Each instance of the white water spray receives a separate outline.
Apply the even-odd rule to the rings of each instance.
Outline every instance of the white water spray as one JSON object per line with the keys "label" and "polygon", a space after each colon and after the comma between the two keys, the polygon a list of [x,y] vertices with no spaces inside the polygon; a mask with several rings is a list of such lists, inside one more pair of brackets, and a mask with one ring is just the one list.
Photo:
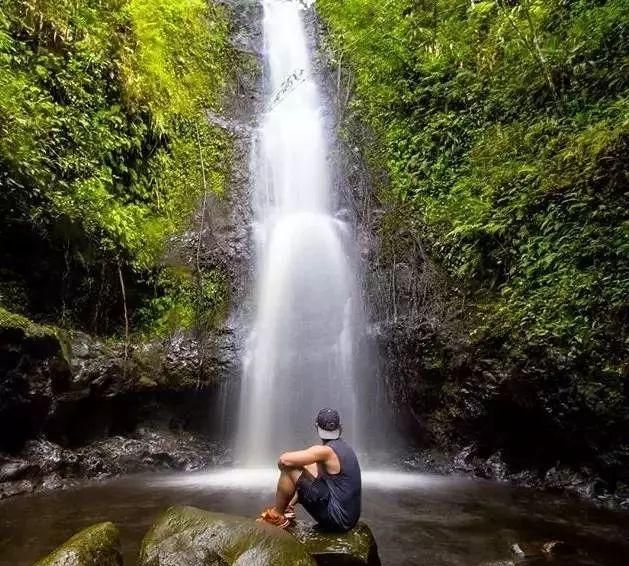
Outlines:
{"label": "white water spray", "polygon": [[260,128],[254,153],[256,240],[258,253],[256,315],[245,358],[239,422],[239,459],[246,464],[266,462],[276,457],[280,451],[314,442],[314,418],[319,408],[329,406],[339,408],[347,437],[356,440],[356,386],[355,381],[356,331],[360,324],[362,307],[353,265],[353,235],[350,227],[336,217],[337,198],[332,193],[321,97],[313,77],[303,17],[305,7],[299,1],[264,0],[265,67],[267,74],[267,109]]}

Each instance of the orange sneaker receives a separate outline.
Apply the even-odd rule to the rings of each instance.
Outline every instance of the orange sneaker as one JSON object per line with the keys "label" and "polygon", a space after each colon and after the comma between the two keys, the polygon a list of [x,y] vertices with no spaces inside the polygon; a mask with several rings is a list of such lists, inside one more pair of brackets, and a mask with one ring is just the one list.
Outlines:
{"label": "orange sneaker", "polygon": [[290,525],[291,521],[284,515],[279,513],[272,507],[265,509],[257,520],[259,522],[264,522],[282,529],[286,529]]}

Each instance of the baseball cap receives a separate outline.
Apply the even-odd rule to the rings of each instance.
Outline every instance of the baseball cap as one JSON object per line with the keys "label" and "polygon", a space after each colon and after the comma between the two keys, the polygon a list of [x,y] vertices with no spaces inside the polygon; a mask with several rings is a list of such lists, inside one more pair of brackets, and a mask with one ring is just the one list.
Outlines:
{"label": "baseball cap", "polygon": [[330,408],[323,408],[318,413],[315,424],[317,428],[319,436],[322,440],[334,440],[339,438],[341,434],[341,430],[340,417],[338,411]]}

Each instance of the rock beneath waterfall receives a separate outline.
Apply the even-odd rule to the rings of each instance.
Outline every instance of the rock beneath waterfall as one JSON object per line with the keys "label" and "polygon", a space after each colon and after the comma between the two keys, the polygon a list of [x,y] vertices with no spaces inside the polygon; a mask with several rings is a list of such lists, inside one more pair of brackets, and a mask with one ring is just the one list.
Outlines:
{"label": "rock beneath waterfall", "polygon": [[289,530],[305,547],[308,552],[315,560],[318,566],[381,566],[376,543],[370,528],[366,524],[361,522],[353,529],[345,533],[333,533],[325,532],[301,522]]}
{"label": "rock beneath waterfall", "polygon": [[91,526],[76,534],[46,557],[36,562],[33,566],[121,566],[123,562],[120,550],[120,542],[119,531],[113,523],[106,522]]}
{"label": "rock beneath waterfall", "polygon": [[368,526],[362,523],[347,533],[326,533],[300,522],[287,531],[246,518],[207,511],[191,507],[171,507],[158,518],[144,538],[141,548],[139,566],[214,566],[247,565],[266,566],[380,566],[376,543]]}
{"label": "rock beneath waterfall", "polygon": [[251,519],[206,511],[192,507],[171,507],[158,518],[144,538],[140,553],[139,566],[244,566],[248,565],[265,566],[314,566],[316,563],[303,546],[292,535],[275,527],[258,523]]}

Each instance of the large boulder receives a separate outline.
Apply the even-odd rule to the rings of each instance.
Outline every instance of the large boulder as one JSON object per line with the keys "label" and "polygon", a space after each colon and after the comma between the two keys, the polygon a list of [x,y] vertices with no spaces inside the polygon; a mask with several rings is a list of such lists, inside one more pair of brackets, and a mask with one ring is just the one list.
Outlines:
{"label": "large boulder", "polygon": [[315,562],[303,546],[290,534],[275,527],[258,523],[250,519],[206,511],[192,507],[171,507],[160,516],[143,539],[138,566],[315,566]]}
{"label": "large boulder", "polygon": [[76,534],[46,557],[36,562],[33,566],[121,566],[123,562],[120,547],[119,531],[113,523],[107,522],[91,526]]}
{"label": "large boulder", "polygon": [[333,533],[325,532],[299,521],[290,531],[305,547],[308,552],[315,560],[318,566],[380,566],[380,561],[374,536],[368,526],[364,523],[360,523],[353,529],[345,533]]}
{"label": "large boulder", "polygon": [[70,374],[70,366],[68,360],[68,347],[61,332],[53,328],[39,325],[19,315],[10,313],[0,306],[0,431],[0,451],[14,452],[20,449],[27,439],[37,436],[44,426],[51,410],[54,395],[67,384]]}

